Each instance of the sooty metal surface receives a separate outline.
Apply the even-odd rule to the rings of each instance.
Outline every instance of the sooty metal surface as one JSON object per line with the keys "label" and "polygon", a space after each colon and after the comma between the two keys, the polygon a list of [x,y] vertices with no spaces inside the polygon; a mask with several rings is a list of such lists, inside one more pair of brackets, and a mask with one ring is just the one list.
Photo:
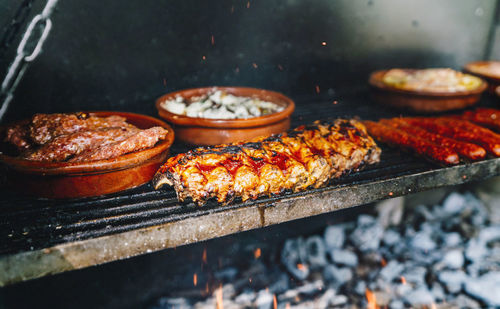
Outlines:
{"label": "sooty metal surface", "polygon": [[[489,159],[485,161],[445,168],[416,157],[382,146],[383,152],[380,164],[368,167],[364,170],[333,181],[327,187],[294,194],[290,193],[243,203],[238,202],[222,207],[212,203],[202,208],[189,204],[179,204],[172,189],[156,191],[148,184],[135,189],[102,197],[61,201],[30,198],[4,189],[0,193],[3,197],[0,209],[0,286],[49,274],[89,266],[120,259],[135,255],[217,237],[241,231],[284,222],[296,219],[441,186],[457,184],[473,180],[479,180],[500,174],[500,159]],[[350,93],[346,93],[335,101],[324,96],[296,98],[297,109],[294,115],[292,127],[321,118],[347,116],[368,119],[396,116],[397,112],[372,104],[365,89],[355,89]],[[187,150],[181,145],[175,145],[173,153]],[[493,99],[486,97],[481,104],[490,105]]]}

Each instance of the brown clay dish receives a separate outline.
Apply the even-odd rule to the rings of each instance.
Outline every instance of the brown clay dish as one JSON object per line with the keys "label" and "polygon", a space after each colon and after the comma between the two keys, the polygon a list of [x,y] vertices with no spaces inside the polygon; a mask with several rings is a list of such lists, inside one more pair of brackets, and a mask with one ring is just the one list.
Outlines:
{"label": "brown clay dish", "polygon": [[467,64],[463,69],[468,73],[477,76],[484,79],[488,82],[488,91],[491,93],[498,93],[498,89],[500,85],[500,74],[496,73],[489,69],[492,65],[500,65],[500,61],[478,61],[472,62]]}
{"label": "brown clay dish", "polygon": [[170,131],[165,140],[161,140],[152,148],[127,154],[111,159],[80,163],[58,162],[43,162],[26,160],[0,153],[0,161],[2,169],[5,169],[7,185],[24,193],[40,197],[53,198],[71,198],[97,196],[116,192],[135,187],[150,181],[159,167],[166,159],[170,147],[174,139],[174,134],[172,128],[162,121],[148,116],[138,114],[121,112],[103,112],[90,112],[91,115],[102,117],[114,115],[125,117],[127,121],[141,129],[145,129],[155,126],[160,126]]}
{"label": "brown clay dish", "polygon": [[372,97],[379,103],[399,108],[421,113],[430,113],[461,109],[476,104],[479,100],[482,93],[487,87],[487,83],[483,81],[481,85],[476,89],[466,91],[448,92],[442,92],[420,91],[399,89],[386,84],[382,81],[387,70],[375,71],[370,75],[369,82],[372,89]]}
{"label": "brown clay dish", "polygon": [[[156,100],[156,106],[160,116],[172,124],[176,133],[176,139],[185,143],[195,145],[213,145],[248,140],[255,137],[269,135],[285,131],[290,128],[290,116],[293,112],[295,108],[295,104],[291,99],[280,93],[261,89],[242,87],[207,87],[183,90],[167,94],[162,96]],[[189,117],[172,113],[162,107],[160,104],[166,100],[174,99],[178,96],[188,99],[206,94],[212,92],[214,89],[221,90],[236,96],[247,97],[253,97],[274,103],[284,107],[282,111],[258,117],[243,119],[214,119]]]}

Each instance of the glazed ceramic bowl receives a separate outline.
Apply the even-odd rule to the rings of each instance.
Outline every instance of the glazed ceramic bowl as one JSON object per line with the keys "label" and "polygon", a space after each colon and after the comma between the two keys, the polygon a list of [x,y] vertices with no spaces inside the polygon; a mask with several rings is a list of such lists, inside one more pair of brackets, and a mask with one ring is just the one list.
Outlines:
{"label": "glazed ceramic bowl", "polygon": [[112,193],[135,187],[150,181],[161,164],[166,160],[169,149],[174,139],[173,129],[163,121],[144,115],[121,112],[102,112],[90,112],[91,115],[102,117],[114,115],[125,117],[127,121],[141,129],[145,129],[155,126],[160,126],[170,131],[165,140],[160,141],[152,148],[127,154],[111,159],[79,163],[57,162],[42,162],[26,160],[0,153],[0,163],[6,174],[5,178],[7,185],[24,193],[40,197],[53,198],[72,198],[96,196]]}
{"label": "glazed ceramic bowl", "polygon": [[[280,93],[261,89],[241,87],[207,87],[183,90],[167,94],[162,96],[156,100],[156,107],[160,116],[169,122],[173,126],[176,135],[176,139],[185,143],[195,145],[213,145],[248,140],[260,136],[265,136],[285,131],[290,128],[290,117],[295,108],[295,104],[291,99]],[[220,90],[236,96],[257,98],[261,100],[269,101],[284,107],[282,111],[259,117],[240,119],[219,119],[197,118],[180,115],[172,113],[165,109],[162,105],[164,101],[174,99],[179,96],[188,99],[201,96],[216,90]]]}
{"label": "glazed ceramic bowl", "polygon": [[442,112],[452,110],[462,109],[475,104],[479,101],[481,95],[487,87],[487,83],[483,81],[480,86],[475,89],[466,91],[446,92],[440,92],[413,90],[406,90],[393,87],[384,83],[383,78],[387,70],[373,72],[368,80],[371,87],[371,93],[374,100],[382,104],[391,106],[397,108],[420,113],[429,113]]}
{"label": "glazed ceramic bowl", "polygon": [[[482,78],[488,82],[488,91],[491,93],[496,93],[500,92],[499,85],[500,87],[500,73],[498,69],[500,66],[500,61],[478,61],[472,62],[467,64],[463,69],[468,73]],[[497,69],[493,70],[493,66],[497,66]]]}

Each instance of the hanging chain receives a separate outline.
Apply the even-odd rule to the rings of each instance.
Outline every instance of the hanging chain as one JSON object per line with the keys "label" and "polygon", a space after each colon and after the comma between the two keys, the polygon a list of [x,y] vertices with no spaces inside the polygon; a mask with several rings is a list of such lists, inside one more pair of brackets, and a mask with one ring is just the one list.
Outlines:
{"label": "hanging chain", "polygon": [[17,49],[16,57],[9,67],[6,75],[1,85],[0,92],[0,122],[3,117],[7,109],[9,104],[13,98],[14,92],[29,64],[31,62],[40,54],[43,45],[51,29],[52,25],[50,17],[55,6],[58,0],[48,0],[45,7],[42,12],[33,18],[27,28]]}
{"label": "hanging chain", "polygon": [[0,42],[0,58],[2,58],[5,53],[7,49],[13,42],[20,28],[25,22],[31,11],[33,4],[34,0],[24,0],[19,7],[16,12],[12,20],[6,24],[3,28],[4,32],[3,36]]}

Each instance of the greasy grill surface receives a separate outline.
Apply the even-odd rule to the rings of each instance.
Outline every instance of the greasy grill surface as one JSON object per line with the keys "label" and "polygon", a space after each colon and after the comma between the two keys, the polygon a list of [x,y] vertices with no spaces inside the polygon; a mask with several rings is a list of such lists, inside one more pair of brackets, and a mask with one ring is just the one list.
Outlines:
{"label": "greasy grill surface", "polygon": [[[0,255],[49,247],[58,244],[107,235],[155,225],[233,208],[244,207],[256,202],[250,200],[243,204],[237,201],[227,206],[221,207],[210,201],[207,206],[200,208],[191,203],[179,205],[172,188],[154,191],[150,183],[135,189],[103,197],[64,201],[47,200],[25,197],[18,193],[11,192],[5,188],[0,189],[2,200],[0,208]],[[355,90],[337,97],[338,103],[334,104],[332,99],[326,96],[295,97],[297,108],[293,120],[292,127],[309,123],[317,119],[331,117],[347,117],[358,116],[364,119],[374,119],[397,116],[397,112],[382,107],[371,102],[366,89]],[[407,154],[402,154],[395,150],[382,146],[383,153],[380,164],[368,167],[364,170],[332,181],[328,187],[348,186],[401,176],[441,168],[436,165]],[[298,196],[326,189],[322,188],[293,194],[287,192],[286,196]],[[187,147],[174,144],[173,153],[186,151]],[[257,202],[271,202],[283,196],[260,198]],[[493,104],[494,98],[485,98],[481,105],[486,106]]]}

